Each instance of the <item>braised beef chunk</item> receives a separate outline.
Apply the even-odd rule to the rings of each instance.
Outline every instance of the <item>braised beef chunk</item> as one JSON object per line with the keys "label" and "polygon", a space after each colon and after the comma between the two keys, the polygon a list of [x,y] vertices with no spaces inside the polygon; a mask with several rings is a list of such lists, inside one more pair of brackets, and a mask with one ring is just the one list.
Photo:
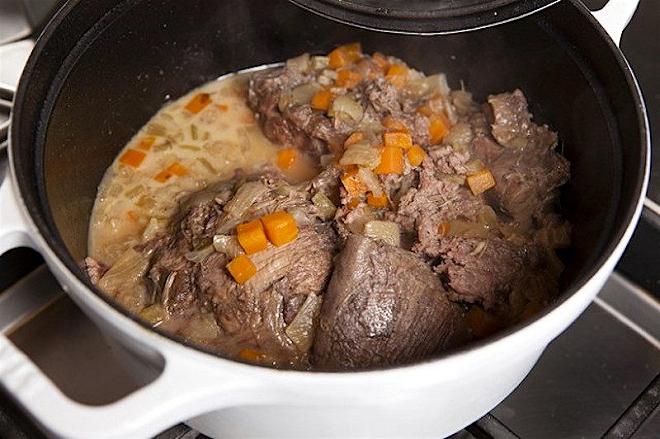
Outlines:
{"label": "braised beef chunk", "polygon": [[314,363],[316,367],[328,370],[345,370],[378,367],[411,362],[452,346],[462,332],[461,308],[450,302],[439,280],[429,267],[417,258],[413,253],[357,235],[352,235],[348,239],[335,264],[335,268],[321,309],[320,320],[313,347]]}
{"label": "braised beef chunk", "polygon": [[295,100],[286,103],[286,98],[293,93],[295,89],[309,80],[310,76],[292,68],[284,67],[255,73],[250,79],[248,94],[248,99],[250,106],[263,126],[264,133],[268,138],[277,143],[307,150],[316,156],[327,152],[328,145],[341,144],[344,136],[335,129],[330,119],[325,114],[313,110],[309,104],[296,103]]}
{"label": "braised beef chunk", "polygon": [[[523,294],[534,294],[534,300],[549,300],[556,286],[558,273],[553,271],[543,249],[535,243],[516,243],[500,238],[474,238],[448,237],[441,240],[439,251],[442,263],[434,268],[447,283],[452,300],[479,304],[488,309],[507,306],[512,293],[517,290]],[[527,291],[524,287],[532,284],[542,288]]]}
{"label": "braised beef chunk", "polygon": [[541,150],[534,148],[528,148],[523,151],[513,150],[507,150],[491,163],[491,169],[497,185],[488,195],[491,200],[511,216],[521,227],[526,228],[530,227],[532,221],[545,215],[544,208],[554,202],[557,198],[556,189],[567,182],[569,175],[569,163],[564,157],[550,150]]}
{"label": "braised beef chunk", "polygon": [[[223,352],[236,357],[242,345],[268,354],[263,361],[290,367],[305,367],[307,352],[298,350],[295,340],[290,339],[285,332],[287,325],[291,324],[308,295],[322,296],[332,270],[332,258],[336,252],[337,238],[333,228],[316,218],[318,212],[309,199],[318,190],[333,191],[332,185],[327,181],[330,174],[326,173],[305,184],[293,186],[272,175],[267,174],[259,179],[239,179],[243,184],[234,184],[235,192],[229,199],[196,195],[198,204],[185,202],[186,211],[177,216],[177,221],[170,226],[171,234],[155,238],[143,248],[152,256],[147,278],[152,295],[173,320],[184,318],[203,312],[211,313],[217,325],[218,333],[215,342],[221,344]],[[243,285],[238,284],[227,271],[226,266],[240,249],[234,237],[223,235],[229,227],[280,209],[297,211],[301,220],[299,235],[293,242],[280,247],[272,246],[249,257],[258,271]],[[224,246],[227,253],[216,251],[212,245],[213,237],[220,235],[234,242]]]}
{"label": "braised beef chunk", "polygon": [[546,126],[539,126],[532,122],[532,116],[528,109],[527,99],[519,89],[513,92],[491,96],[487,99],[491,106],[494,119],[492,127],[492,135],[500,144],[507,147],[518,148],[532,147],[548,149],[554,146],[557,142],[557,135]]}

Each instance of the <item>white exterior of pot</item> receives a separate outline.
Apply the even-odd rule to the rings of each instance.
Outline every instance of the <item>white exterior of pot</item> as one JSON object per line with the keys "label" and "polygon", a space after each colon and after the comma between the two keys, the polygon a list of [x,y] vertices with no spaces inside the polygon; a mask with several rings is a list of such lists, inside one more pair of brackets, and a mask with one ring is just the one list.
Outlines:
{"label": "white exterior of pot", "polygon": [[[152,436],[182,420],[210,437],[437,437],[450,435],[487,413],[516,388],[532,368],[548,344],[571,324],[591,302],[605,282],[629,241],[642,209],[643,195],[638,199],[634,217],[610,257],[581,289],[547,314],[517,331],[479,347],[461,351],[440,359],[392,369],[366,372],[327,373],[278,370],[242,364],[197,351],[147,329],[114,309],[73,276],[47,245],[30,218],[15,187],[13,169],[0,188],[0,253],[17,246],[28,245],[39,251],[66,292],[105,333],[142,360],[157,367],[164,365],[163,373],[153,382],[119,401],[100,407],[85,406],[69,399],[19,350],[4,335],[0,335],[0,383],[49,431],[58,436],[84,438],[123,438]],[[637,4],[635,0],[611,0],[607,6],[595,14],[617,43]],[[642,195],[647,190],[649,168],[647,160]]]}

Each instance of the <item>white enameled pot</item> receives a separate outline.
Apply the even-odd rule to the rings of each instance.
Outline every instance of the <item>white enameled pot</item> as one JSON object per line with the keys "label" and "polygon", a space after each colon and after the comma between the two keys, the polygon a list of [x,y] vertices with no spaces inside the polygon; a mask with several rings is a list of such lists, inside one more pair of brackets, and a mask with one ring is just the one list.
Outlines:
{"label": "white enameled pot", "polygon": [[[463,350],[439,359],[387,370],[345,373],[324,373],[275,370],[238,363],[201,352],[147,329],[109,305],[75,277],[49,246],[32,219],[19,193],[13,167],[0,188],[0,252],[19,246],[29,246],[40,252],[65,291],[103,331],[142,363],[163,369],[155,380],[128,396],[109,405],[94,407],[82,405],[68,398],[4,335],[0,336],[0,382],[27,411],[52,434],[63,437],[100,438],[149,437],[182,420],[211,437],[430,437],[447,436],[470,424],[496,406],[523,380],[549,343],[570,325],[592,301],[613,269],[629,240],[640,214],[648,177],[647,161],[642,190],[635,203],[635,212],[624,233],[607,259],[579,290],[545,315],[520,329],[473,348]],[[607,6],[594,14],[617,44],[637,5],[637,1],[611,0]]]}

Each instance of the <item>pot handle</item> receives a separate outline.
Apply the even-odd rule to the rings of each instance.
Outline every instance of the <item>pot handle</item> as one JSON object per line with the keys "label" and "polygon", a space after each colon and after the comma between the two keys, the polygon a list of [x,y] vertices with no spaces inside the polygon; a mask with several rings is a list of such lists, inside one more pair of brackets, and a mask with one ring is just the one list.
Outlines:
{"label": "pot handle", "polygon": [[62,393],[42,371],[2,333],[0,337],[0,384],[50,433],[57,437],[74,438],[144,438],[151,437],[178,423],[211,411],[256,400],[245,378],[223,372],[200,363],[199,359],[163,354],[165,358],[165,368],[156,380],[120,400],[104,406],[88,406],[72,400]]}
{"label": "pot handle", "polygon": [[594,16],[601,25],[606,31],[617,46],[620,46],[621,37],[624,30],[629,23],[634,13],[638,7],[640,0],[609,0],[605,6],[599,10],[592,12]]}
{"label": "pot handle", "polygon": [[0,204],[2,211],[0,214],[0,255],[14,248],[26,246],[35,249],[37,248],[30,236],[30,228],[21,211],[14,186],[9,166],[0,164],[0,177],[4,173],[4,177],[0,183]]}

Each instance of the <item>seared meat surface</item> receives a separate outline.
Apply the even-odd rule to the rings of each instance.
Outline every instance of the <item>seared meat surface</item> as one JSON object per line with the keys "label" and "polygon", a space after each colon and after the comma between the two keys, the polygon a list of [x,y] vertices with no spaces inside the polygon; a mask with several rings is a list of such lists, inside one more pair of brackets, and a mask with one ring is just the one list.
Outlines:
{"label": "seared meat surface", "polygon": [[453,346],[464,332],[461,308],[450,301],[440,281],[430,268],[411,252],[357,235],[351,235],[337,258],[333,275],[324,298],[319,325],[314,344],[314,364],[321,369],[332,370],[345,370],[380,367],[412,362]]}

